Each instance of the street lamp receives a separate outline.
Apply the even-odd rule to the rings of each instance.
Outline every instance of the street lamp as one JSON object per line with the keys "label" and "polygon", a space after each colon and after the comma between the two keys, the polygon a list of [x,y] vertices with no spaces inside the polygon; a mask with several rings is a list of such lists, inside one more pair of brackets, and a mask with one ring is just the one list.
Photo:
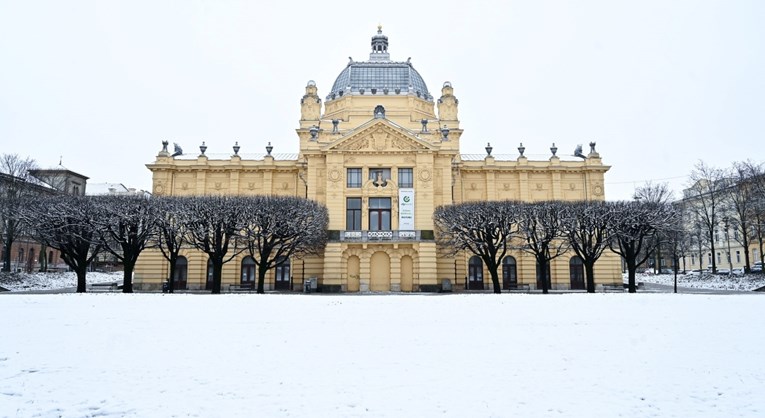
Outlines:
{"label": "street lamp", "polygon": [[727,243],[727,256],[729,263],[729,275],[731,275],[733,270],[730,244],[729,231],[728,232],[729,226],[729,219],[726,215],[723,219],[724,226],[725,230],[725,236]]}

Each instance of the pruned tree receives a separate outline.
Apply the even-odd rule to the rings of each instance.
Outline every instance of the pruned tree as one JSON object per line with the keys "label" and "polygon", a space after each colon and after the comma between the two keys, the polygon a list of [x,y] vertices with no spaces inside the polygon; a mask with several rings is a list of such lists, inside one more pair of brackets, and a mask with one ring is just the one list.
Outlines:
{"label": "pruned tree", "polygon": [[566,237],[565,219],[569,217],[568,213],[569,209],[567,204],[557,201],[544,201],[546,202],[525,203],[519,206],[518,228],[520,237],[523,242],[519,249],[534,256],[537,263],[537,283],[542,285],[543,293],[547,294],[550,286],[550,279],[548,270],[550,261],[566,253],[569,248],[569,243]]}
{"label": "pruned tree", "polygon": [[748,249],[752,238],[753,224],[757,216],[752,216],[756,208],[759,189],[758,181],[763,174],[762,166],[749,161],[744,162],[734,162],[730,171],[732,183],[728,189],[727,198],[731,224],[736,232],[733,237],[744,249],[745,263],[744,267],[746,273],[750,273],[751,265]]}
{"label": "pruned tree", "polygon": [[97,229],[95,225],[102,213],[100,209],[92,199],[79,196],[60,195],[36,199],[25,206],[24,215],[24,220],[35,238],[46,245],[59,251],[63,260],[77,274],[77,292],[86,292],[86,275],[89,265],[102,250]]}
{"label": "pruned tree", "polygon": [[610,240],[611,226],[614,221],[612,207],[604,202],[594,201],[577,202],[567,203],[568,208],[567,215],[563,220],[563,227],[565,235],[576,254],[581,258],[585,268],[587,293],[595,293],[594,265],[608,247]]}
{"label": "pruned tree", "polygon": [[29,171],[36,168],[36,161],[30,158],[22,158],[15,154],[1,154],[0,159],[0,231],[4,248],[2,271],[11,271],[11,248],[16,239],[22,234],[21,212],[23,208],[22,201],[37,191],[44,189],[36,184]]}
{"label": "pruned tree", "polygon": [[326,207],[312,200],[289,196],[255,196],[248,198],[242,213],[242,224],[240,232],[243,244],[258,267],[257,293],[264,293],[264,281],[268,271],[284,263],[291,257],[300,257],[319,254],[326,244],[329,219]]}
{"label": "pruned tree", "polygon": [[189,198],[188,203],[189,213],[195,215],[187,220],[189,243],[195,248],[207,254],[212,265],[213,270],[212,281],[212,294],[221,294],[222,267],[247,248],[240,244],[240,232],[244,225],[242,223],[245,205],[251,203],[245,197],[225,196],[202,196]]}
{"label": "pruned tree", "polygon": [[[667,204],[673,201],[673,194],[669,187],[668,183],[655,183],[648,181],[642,186],[636,188],[633,198],[637,201],[658,204]],[[660,233],[653,236],[654,241],[649,247],[654,249],[655,258],[654,267],[654,272],[662,273],[662,243],[664,236]]]}
{"label": "pruned tree", "polygon": [[142,196],[98,196],[90,198],[100,211],[100,215],[94,221],[103,249],[116,257],[123,265],[123,293],[133,293],[132,277],[136,262],[142,251],[151,243],[156,232],[157,208],[149,198]]}
{"label": "pruned tree", "polygon": [[176,265],[181,251],[187,243],[188,235],[188,221],[191,214],[189,212],[189,198],[183,197],[164,196],[153,198],[157,210],[156,225],[156,233],[153,237],[153,246],[158,248],[164,257],[169,263],[168,292],[173,293],[175,288]]}
{"label": "pruned tree", "polygon": [[439,247],[448,254],[455,255],[467,251],[481,258],[489,271],[492,281],[494,293],[501,293],[501,286],[499,280],[498,269],[510,246],[512,240],[518,233],[518,222],[521,204],[513,201],[485,201],[439,206],[435,211],[433,217],[436,228],[436,237]]}
{"label": "pruned tree", "polygon": [[[720,214],[726,197],[725,192],[729,185],[723,170],[709,166],[700,160],[695,166],[690,176],[690,187],[686,189],[684,199],[688,202],[687,206],[699,223],[706,236],[705,240],[709,243],[711,254],[715,254],[715,245],[714,234],[721,220]],[[716,273],[717,267],[715,257],[712,257],[712,272]]]}
{"label": "pruned tree", "polygon": [[628,288],[630,293],[636,293],[635,278],[637,266],[647,260],[653,253],[655,247],[652,247],[656,234],[669,228],[675,221],[676,211],[670,204],[664,203],[638,202],[628,202],[621,201],[608,203],[612,208],[614,219],[611,232],[612,239],[609,244],[611,250],[623,257],[628,269]]}

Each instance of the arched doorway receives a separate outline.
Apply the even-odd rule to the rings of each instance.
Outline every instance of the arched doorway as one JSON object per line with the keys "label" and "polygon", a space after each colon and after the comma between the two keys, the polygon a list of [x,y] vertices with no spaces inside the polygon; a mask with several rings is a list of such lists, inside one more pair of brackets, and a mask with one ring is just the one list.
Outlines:
{"label": "arched doorway", "polygon": [[513,289],[517,288],[517,266],[516,259],[512,256],[507,256],[503,259],[502,266],[503,289]]}
{"label": "arched doorway", "polygon": [[401,282],[400,286],[402,292],[413,292],[413,261],[412,257],[404,255],[401,259]]}
{"label": "arched doorway", "polygon": [[470,290],[484,290],[483,275],[483,264],[481,259],[477,256],[472,256],[469,260],[468,288]]}
{"label": "arched doorway", "polygon": [[251,256],[247,256],[242,259],[241,265],[241,269],[240,284],[245,285],[254,285],[256,278],[256,264],[254,260]]}
{"label": "arched doorway", "polygon": [[390,260],[388,255],[385,252],[379,251],[373,254],[370,261],[370,291],[380,291],[385,292],[390,291]]}
{"label": "arched doorway", "polygon": [[179,256],[176,260],[173,281],[173,290],[185,290],[187,287],[187,282],[188,262],[187,258],[183,256]]}
{"label": "arched doorway", "polygon": [[347,262],[347,292],[358,292],[360,289],[360,283],[359,279],[360,271],[360,261],[359,257],[355,256],[349,256]]}
{"label": "arched doorway", "polygon": [[279,259],[278,258],[275,270],[275,290],[290,290],[290,261],[287,257],[283,257]]}
{"label": "arched doorway", "polygon": [[581,258],[577,256],[575,256],[570,259],[569,268],[570,266],[570,289],[575,290],[585,290],[585,278],[584,273],[583,262]]}
{"label": "arched doorway", "polygon": [[[536,273],[537,289],[543,289],[542,275],[542,271],[538,262],[536,264]],[[547,289],[551,289],[551,273],[550,264],[549,261],[546,265],[546,273]]]}
{"label": "arched doorway", "polygon": [[212,260],[208,258],[206,273],[206,283],[205,290],[212,290],[213,284],[213,278],[214,272]]}

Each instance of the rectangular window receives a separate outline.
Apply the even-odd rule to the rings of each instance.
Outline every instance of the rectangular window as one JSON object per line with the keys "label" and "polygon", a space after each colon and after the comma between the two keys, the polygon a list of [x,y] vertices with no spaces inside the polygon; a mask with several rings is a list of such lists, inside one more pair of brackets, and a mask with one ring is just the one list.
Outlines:
{"label": "rectangular window", "polygon": [[360,188],[362,185],[362,168],[347,168],[347,188]]}
{"label": "rectangular window", "polygon": [[711,253],[708,253],[708,263],[711,267],[712,260]]}
{"label": "rectangular window", "polygon": [[736,262],[739,263],[741,262],[741,256],[740,251],[737,250],[736,253]]}
{"label": "rectangular window", "polygon": [[413,168],[398,168],[398,184],[399,188],[413,188]]}
{"label": "rectangular window", "polygon": [[369,231],[387,231],[391,230],[391,198],[369,198]]}
{"label": "rectangular window", "polygon": [[720,252],[717,252],[717,263],[720,263],[721,261],[721,257]]}
{"label": "rectangular window", "polygon": [[346,230],[361,230],[361,198],[346,198]]}
{"label": "rectangular window", "polygon": [[726,255],[727,260],[725,260],[729,262],[731,261],[731,257],[730,252],[727,252]]}
{"label": "rectangular window", "polygon": [[753,257],[752,257],[755,262],[758,261],[759,261],[758,250],[759,249],[753,249],[752,252]]}

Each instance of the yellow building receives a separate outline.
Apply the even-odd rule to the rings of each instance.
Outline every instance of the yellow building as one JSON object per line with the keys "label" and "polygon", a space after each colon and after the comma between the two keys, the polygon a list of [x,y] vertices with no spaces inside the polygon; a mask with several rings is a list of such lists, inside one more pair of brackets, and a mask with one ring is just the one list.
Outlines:
{"label": "yellow building", "polygon": [[[322,102],[316,83],[308,81],[301,104],[298,132],[300,154],[272,154],[270,143],[265,155],[240,155],[236,146],[233,154],[217,158],[207,155],[203,145],[198,156],[172,156],[164,148],[148,167],[152,172],[154,195],[261,194],[304,196],[327,205],[330,216],[330,240],[322,257],[294,260],[271,274],[266,283],[266,289],[302,289],[305,280],[314,276],[325,291],[436,291],[447,278],[455,289],[491,289],[490,278],[478,259],[466,255],[457,259],[442,256],[434,241],[432,213],[437,206],[473,200],[517,199],[522,201],[604,199],[603,176],[609,167],[603,164],[592,143],[590,154],[571,162],[558,158],[554,144],[549,158],[535,161],[525,158],[523,145],[518,147],[519,154],[492,157],[489,145],[485,156],[460,154],[459,102],[449,81],[444,83],[437,100],[410,61],[391,61],[388,51],[388,39],[378,27],[368,61],[348,61]],[[170,270],[159,252],[148,252],[140,258],[134,279],[136,289],[157,289]],[[522,283],[536,289],[536,265],[533,257],[516,252],[505,260],[502,273],[505,288]],[[183,261],[180,283],[190,289],[205,288],[209,276],[206,255],[189,250]],[[582,266],[570,262],[572,254],[552,261],[552,289],[578,288]],[[223,288],[254,278],[253,262],[243,256],[223,266]],[[619,258],[607,253],[596,266],[597,283],[621,283]]]}

